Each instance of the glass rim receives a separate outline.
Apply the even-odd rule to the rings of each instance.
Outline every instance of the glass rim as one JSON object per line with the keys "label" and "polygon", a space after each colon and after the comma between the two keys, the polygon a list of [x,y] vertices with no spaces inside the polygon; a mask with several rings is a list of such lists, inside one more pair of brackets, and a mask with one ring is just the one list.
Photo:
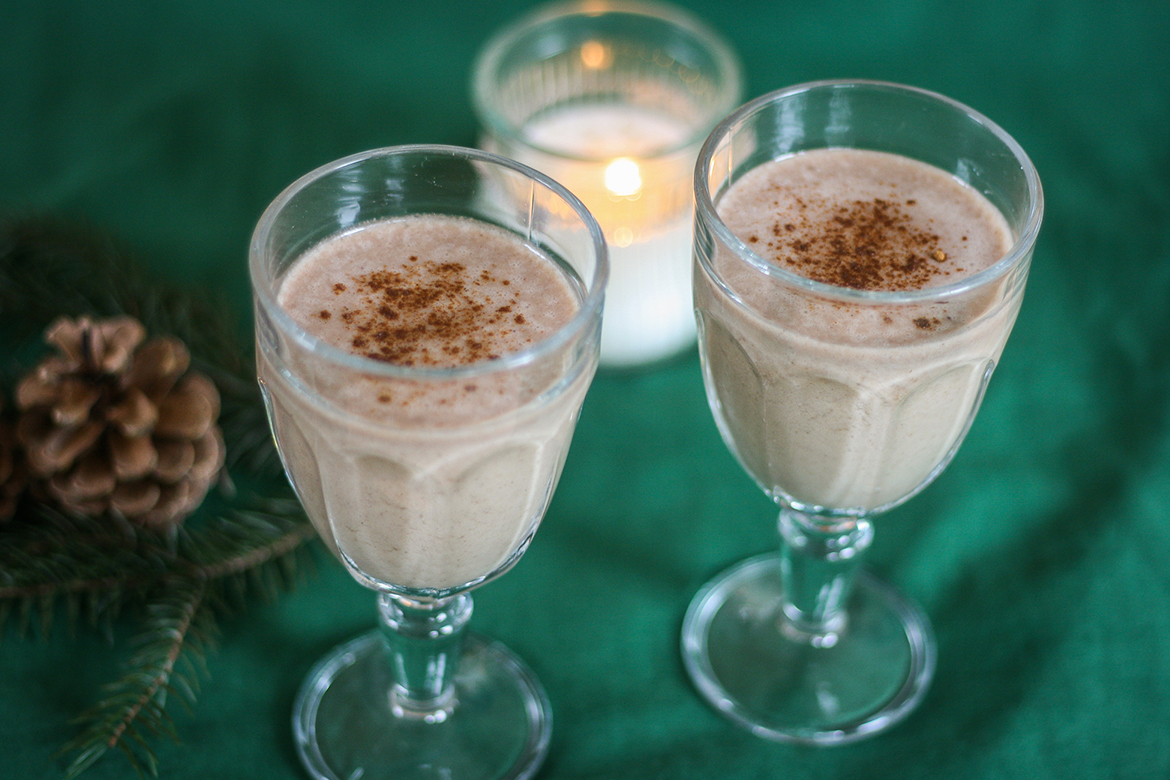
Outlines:
{"label": "glass rim", "polygon": [[[608,275],[608,251],[600,226],[580,200],[559,183],[535,169],[497,154],[459,146],[432,144],[413,144],[377,148],[343,157],[309,171],[287,186],[266,208],[253,231],[249,252],[249,273],[254,298],[282,332],[309,351],[343,368],[383,378],[434,381],[467,379],[522,367],[556,351],[575,338],[599,317]],[[438,368],[399,365],[352,353],[326,343],[303,328],[277,303],[275,277],[265,265],[268,239],[279,216],[293,199],[310,184],[337,172],[369,160],[410,155],[427,155],[487,163],[515,171],[558,196],[579,216],[588,233],[596,259],[591,280],[582,279],[587,285],[580,306],[571,319],[551,334],[526,347],[495,358],[457,366]],[[508,228],[483,220],[478,220],[512,233]],[[419,215],[441,213],[421,210]]]}
{"label": "glass rim", "polygon": [[[700,151],[696,165],[694,180],[696,219],[701,217],[722,243],[761,272],[823,297],[865,304],[896,304],[915,303],[956,296],[991,283],[1022,263],[1032,253],[1041,224],[1044,205],[1043,192],[1037,170],[1019,143],[998,125],[981,113],[956,100],[926,89],[886,81],[843,79],[806,82],[766,93],[744,104],[727,117],[711,132]],[[1028,211],[1011,247],[998,261],[983,270],[952,283],[909,291],[863,290],[839,286],[813,280],[773,264],[755,252],[732,232],[719,216],[709,188],[708,169],[714,157],[734,125],[778,100],[814,90],[862,88],[910,94],[936,101],[962,113],[996,137],[1010,152],[1023,172],[1029,196]]]}
{"label": "glass rim", "polygon": [[506,120],[495,108],[489,96],[494,94],[494,75],[503,57],[522,36],[539,27],[570,17],[596,17],[610,14],[648,17],[682,30],[710,54],[726,84],[720,91],[722,98],[705,113],[709,120],[695,124],[684,140],[651,154],[639,155],[639,160],[654,161],[671,157],[701,144],[708,135],[710,127],[739,103],[743,80],[742,70],[738,57],[730,45],[717,31],[687,10],[656,0],[565,0],[544,5],[506,25],[491,36],[479,51],[473,63],[471,93],[474,111],[486,130],[496,137],[555,158],[584,162],[602,162],[610,160],[613,156],[575,154],[533,143],[523,135],[523,127]]}

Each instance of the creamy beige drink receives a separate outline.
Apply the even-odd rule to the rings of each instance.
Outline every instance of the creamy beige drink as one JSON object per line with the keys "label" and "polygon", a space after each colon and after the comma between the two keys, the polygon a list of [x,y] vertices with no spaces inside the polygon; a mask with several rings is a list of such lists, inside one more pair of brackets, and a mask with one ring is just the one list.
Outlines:
{"label": "creamy beige drink", "polygon": [[[716,203],[720,218],[745,245],[768,264],[856,294],[811,291],[735,259],[725,248],[716,254],[712,265],[722,284],[701,272],[696,279],[696,299],[711,402],[723,435],[744,466],[770,495],[804,508],[871,510],[901,500],[916,491],[949,460],[972,418],[988,378],[1004,346],[1020,305],[1022,284],[1005,298],[1006,279],[976,294],[919,295],[917,291],[946,287],[993,265],[1010,250],[1014,237],[1003,216],[980,194],[943,171],[898,155],[850,149],[824,149],[804,152],[757,166],[737,181]],[[878,301],[867,294],[880,291],[908,293],[902,302]]]}
{"label": "creamy beige drink", "polygon": [[[303,347],[277,359],[262,348],[259,370],[286,467],[318,532],[360,578],[409,588],[442,590],[469,583],[499,570],[524,547],[543,514],[558,477],[591,370],[572,371],[569,357],[555,355],[504,370],[461,376],[423,377],[346,370],[303,356]],[[428,215],[370,223],[316,245],[294,263],[279,286],[278,305],[311,336],[331,346],[384,363],[421,370],[471,366],[504,358],[552,335],[572,318],[582,304],[578,289],[559,265],[514,235],[474,220]],[[549,392],[563,382],[570,386],[562,393]]]}

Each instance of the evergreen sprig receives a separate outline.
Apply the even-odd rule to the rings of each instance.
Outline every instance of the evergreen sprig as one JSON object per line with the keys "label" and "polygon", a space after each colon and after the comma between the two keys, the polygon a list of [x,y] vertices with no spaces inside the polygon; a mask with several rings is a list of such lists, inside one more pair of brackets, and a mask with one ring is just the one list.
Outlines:
{"label": "evergreen sprig", "polygon": [[195,658],[201,663],[210,634],[204,607],[206,580],[196,577],[182,577],[166,584],[159,596],[144,605],[145,625],[133,642],[138,648],[129,664],[129,669],[123,677],[107,686],[105,698],[78,719],[86,728],[61,750],[75,755],[66,776],[76,778],[113,747],[119,747],[139,773],[157,776],[158,763],[148,737],[161,735],[178,738],[165,707],[169,694],[181,696],[186,703],[193,705],[198,682]]}
{"label": "evergreen sprig", "polygon": [[10,388],[43,351],[39,336],[51,321],[61,315],[103,317],[126,313],[139,319],[151,334],[169,334],[185,341],[195,366],[214,380],[221,394],[220,426],[228,449],[222,484],[182,526],[167,533],[143,529],[117,517],[72,517],[26,497],[9,523],[0,525],[0,637],[13,622],[22,636],[35,624],[45,636],[62,614],[71,632],[83,623],[113,639],[116,620],[133,615],[137,622],[123,676],[105,686],[100,701],[77,718],[80,733],[60,750],[70,760],[65,776],[76,778],[112,749],[119,749],[141,776],[157,776],[159,767],[152,740],[177,736],[166,705],[173,700],[192,707],[216,632],[216,618],[258,596],[272,598],[291,587],[308,558],[305,542],[315,535],[283,479],[256,384],[252,351],[229,316],[227,304],[158,283],[107,235],[85,226],[37,217],[0,219],[0,331],[15,348],[0,363],[0,387]]}

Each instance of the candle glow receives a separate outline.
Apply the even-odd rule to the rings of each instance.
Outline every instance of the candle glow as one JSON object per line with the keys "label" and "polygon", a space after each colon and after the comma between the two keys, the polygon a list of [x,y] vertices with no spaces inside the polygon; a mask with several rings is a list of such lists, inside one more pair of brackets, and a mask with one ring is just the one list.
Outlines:
{"label": "candle glow", "polygon": [[642,187],[642,181],[639,166],[634,160],[626,157],[621,157],[616,159],[607,166],[604,176],[605,185],[610,192],[619,197],[636,198]]}
{"label": "candle glow", "polygon": [[590,70],[602,70],[608,68],[612,63],[613,56],[611,48],[597,41],[591,40],[583,44],[580,50],[580,56],[583,66]]}

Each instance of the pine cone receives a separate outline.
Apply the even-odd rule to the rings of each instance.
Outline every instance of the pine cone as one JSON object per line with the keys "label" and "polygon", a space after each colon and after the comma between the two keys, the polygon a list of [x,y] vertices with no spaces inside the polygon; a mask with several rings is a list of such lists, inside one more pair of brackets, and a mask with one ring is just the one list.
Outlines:
{"label": "pine cone", "polygon": [[16,397],[20,415],[15,429],[31,475],[48,499],[73,512],[96,515],[112,509],[142,526],[163,528],[180,524],[201,502],[224,461],[224,445],[218,426],[219,393],[207,376],[188,370],[190,354],[180,340],[162,337],[145,342],[144,326],[129,316],[93,321],[84,317],[75,321],[64,317],[49,326],[44,339],[59,352],[46,358],[18,384]]}

